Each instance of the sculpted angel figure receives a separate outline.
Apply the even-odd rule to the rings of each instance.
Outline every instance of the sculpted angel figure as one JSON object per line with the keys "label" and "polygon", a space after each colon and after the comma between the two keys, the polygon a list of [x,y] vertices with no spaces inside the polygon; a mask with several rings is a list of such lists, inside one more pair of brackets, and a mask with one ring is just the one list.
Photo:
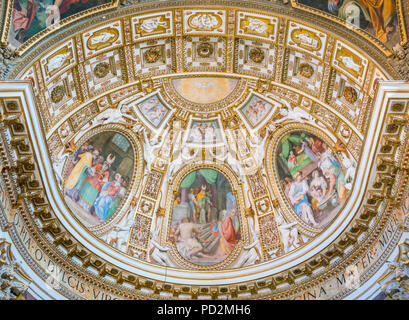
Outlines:
{"label": "sculpted angel figure", "polygon": [[112,38],[116,36],[112,33],[108,32],[102,32],[102,33],[96,36],[91,37],[90,39],[90,43],[93,45],[100,43],[105,43],[107,42]]}
{"label": "sculpted angel figure", "polygon": [[347,188],[349,190],[353,189],[352,188],[352,184],[355,176],[356,170],[356,162],[352,159],[351,159],[344,153],[343,152],[343,157],[342,164],[345,168],[346,169],[345,176],[345,183],[346,181],[345,188]]}
{"label": "sculpted angel figure", "polygon": [[157,263],[164,266],[175,266],[174,264],[169,257],[169,256],[168,252],[170,248],[161,246],[159,243],[159,239],[160,227],[159,224],[152,233],[151,231],[151,237],[149,255],[149,260],[152,262]]}
{"label": "sculpted angel figure", "polygon": [[71,54],[71,52],[65,52],[67,53],[62,53],[55,56],[50,59],[47,65],[49,73],[50,72],[61,67],[70,56]]}
{"label": "sculpted angel figure", "polygon": [[167,171],[167,176],[169,181],[173,175],[180,169],[183,164],[195,158],[199,152],[199,148],[195,149],[194,148],[193,154],[191,154],[191,150],[190,148],[186,146],[182,146],[179,155],[170,163],[168,168]]}
{"label": "sculpted angel figure", "polygon": [[340,56],[340,58],[344,65],[348,68],[357,72],[359,72],[361,67],[357,64],[355,63],[352,57],[348,56]]}
{"label": "sculpted angel figure", "polygon": [[256,141],[254,144],[249,138],[249,143],[252,148],[254,148],[254,152],[253,155],[257,163],[257,165],[263,172],[264,167],[264,163],[265,151],[266,143],[269,136],[270,130],[271,129],[267,128],[266,131],[264,138],[259,137],[261,136],[256,136]]}
{"label": "sculpted angel figure", "polygon": [[154,18],[144,20],[141,24],[139,28],[148,33],[150,33],[156,30],[159,26],[166,28],[167,26],[167,22],[165,21],[160,21],[161,19],[161,17],[152,17]]}
{"label": "sculpted angel figure", "polygon": [[108,244],[121,251],[125,252],[128,240],[129,233],[130,229],[134,223],[133,218],[135,214],[135,210],[129,210],[129,211],[122,221],[116,224],[110,232],[106,234],[105,240]]}
{"label": "sculpted angel figure", "polygon": [[135,122],[138,122],[138,120],[127,113],[129,110],[129,106],[125,105],[122,105],[117,107],[109,108],[105,110],[94,118],[91,125],[102,124],[115,123],[119,123],[123,121],[125,119],[123,118],[128,119]]}
{"label": "sculpted angel figure", "polygon": [[214,153],[213,152],[210,147],[209,150],[208,150],[211,156],[222,162],[226,162],[237,175],[238,176],[240,181],[242,181],[243,177],[245,174],[241,164],[239,160],[238,161],[236,157],[234,157],[232,153],[228,148],[224,147],[222,152],[218,154]]}
{"label": "sculpted angel figure", "polygon": [[279,112],[283,117],[283,118],[274,121],[275,125],[283,122],[287,120],[294,120],[301,123],[308,122],[313,122],[315,119],[309,114],[305,111],[299,107],[292,108],[288,106],[287,109],[283,108],[281,108]]}
{"label": "sculpted angel figure", "polygon": [[149,173],[151,169],[151,166],[155,158],[154,151],[159,148],[160,148],[160,140],[156,137],[155,137],[151,139],[148,138],[146,129],[143,129],[144,143],[143,148],[144,146],[144,158],[146,163],[146,167],[145,169],[146,173]]}
{"label": "sculpted angel figure", "polygon": [[283,247],[285,253],[296,248],[300,245],[298,237],[297,222],[287,223],[284,219],[280,214],[276,214],[275,219],[278,225],[279,230],[280,230]]}
{"label": "sculpted angel figure", "polygon": [[253,18],[249,18],[249,22],[247,27],[251,30],[261,34],[265,33],[268,29],[268,28],[267,24],[262,21],[258,19]]}
{"label": "sculpted angel figure", "polygon": [[205,30],[214,28],[218,25],[218,21],[216,17],[212,15],[204,13],[196,16],[191,20],[191,23],[194,28],[201,29],[205,29]]}
{"label": "sculpted angel figure", "polygon": [[59,188],[63,184],[64,180],[62,176],[62,173],[64,165],[66,160],[69,155],[69,153],[65,153],[61,155],[57,155],[53,160],[53,167],[57,181]]}
{"label": "sculpted angel figure", "polygon": [[238,268],[252,265],[260,261],[261,259],[259,235],[259,233],[255,231],[255,221],[252,223],[250,218],[248,224],[249,226],[252,243],[247,246],[243,246],[243,252],[236,263],[236,267],[238,267]]}

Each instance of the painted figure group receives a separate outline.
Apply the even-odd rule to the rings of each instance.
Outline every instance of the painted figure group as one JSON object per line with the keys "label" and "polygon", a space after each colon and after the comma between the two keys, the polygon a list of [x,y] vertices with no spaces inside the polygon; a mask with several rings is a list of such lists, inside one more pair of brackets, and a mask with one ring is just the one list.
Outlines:
{"label": "painted figure group", "polygon": [[282,181],[285,193],[291,204],[295,212],[306,222],[315,227],[320,227],[323,225],[317,220],[324,220],[324,216],[330,212],[337,211],[339,206],[345,200],[347,191],[345,187],[345,177],[342,166],[325,142],[316,137],[294,134],[288,139],[292,139],[292,143],[286,150],[288,153],[286,166],[288,174],[282,174]]}
{"label": "painted figure group", "polygon": [[245,108],[244,111],[247,118],[253,126],[255,126],[261,121],[262,121],[269,112],[271,108],[271,105],[264,101],[256,98],[248,104]]}
{"label": "painted figure group", "polygon": [[236,204],[236,198],[232,193],[225,178],[214,170],[207,169],[195,172],[186,178],[182,183],[178,193],[175,198],[173,213],[174,218],[172,229],[174,241],[179,252],[184,258],[192,262],[203,264],[213,264],[222,261],[234,248],[237,240],[240,239],[240,227]]}
{"label": "painted figure group", "polygon": [[67,173],[68,177],[65,181],[65,195],[72,199],[86,212],[94,216],[100,221],[105,221],[110,218],[115,211],[126,194],[128,178],[123,176],[112,169],[112,165],[115,160],[115,156],[110,153],[104,158],[100,149],[96,148],[91,144],[85,143],[77,152],[74,158],[70,164]]}

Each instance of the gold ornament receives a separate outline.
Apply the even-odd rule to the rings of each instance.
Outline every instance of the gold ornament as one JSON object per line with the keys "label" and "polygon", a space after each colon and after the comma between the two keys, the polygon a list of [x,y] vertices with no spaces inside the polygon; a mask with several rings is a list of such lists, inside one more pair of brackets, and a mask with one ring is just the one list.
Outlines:
{"label": "gold ornament", "polygon": [[109,72],[110,68],[110,64],[106,62],[102,62],[98,64],[97,64],[94,69],[94,75],[99,78],[104,78]]}
{"label": "gold ornament", "polygon": [[61,101],[65,95],[65,89],[63,85],[59,85],[55,87],[54,87],[51,92],[51,99],[53,103],[57,103]]}
{"label": "gold ornament", "polygon": [[144,57],[146,62],[150,63],[154,63],[158,61],[161,58],[162,54],[162,53],[159,47],[153,47],[144,52]]}
{"label": "gold ornament", "polygon": [[310,64],[306,63],[302,63],[299,68],[300,72],[300,74],[304,77],[309,78],[314,74],[314,70],[312,66]]}
{"label": "gold ornament", "polygon": [[249,52],[249,57],[252,61],[256,63],[260,63],[264,60],[265,56],[264,52],[262,49],[258,48],[252,48]]}
{"label": "gold ornament", "polygon": [[209,43],[205,43],[207,42],[203,43],[202,43],[197,46],[197,53],[200,57],[205,58],[206,58],[212,55],[213,51],[213,46]]}
{"label": "gold ornament", "polygon": [[343,95],[346,101],[352,104],[355,103],[358,97],[357,92],[355,89],[349,86],[346,86],[343,91]]}

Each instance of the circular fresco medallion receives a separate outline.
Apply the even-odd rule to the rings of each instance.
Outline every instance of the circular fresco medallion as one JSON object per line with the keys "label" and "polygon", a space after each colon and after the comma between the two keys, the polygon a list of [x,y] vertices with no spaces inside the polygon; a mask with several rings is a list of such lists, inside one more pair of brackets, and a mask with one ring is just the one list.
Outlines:
{"label": "circular fresco medallion", "polygon": [[176,245],[177,250],[182,257],[191,263],[202,266],[213,265],[225,260],[234,249],[238,240],[240,239],[240,224],[238,216],[237,203],[236,196],[233,194],[231,185],[224,175],[217,171],[212,169],[199,169],[192,172],[185,177],[180,184],[174,201],[172,213],[171,234]]}
{"label": "circular fresco medallion", "polygon": [[70,210],[87,226],[92,226],[103,223],[112,217],[120,208],[127,193],[128,187],[133,175],[134,161],[134,151],[132,146],[128,139],[120,133],[111,131],[104,131],[93,136],[80,146],[69,163],[66,169],[64,183],[64,194],[65,200]]}
{"label": "circular fresco medallion", "polygon": [[303,131],[297,131],[284,136],[279,143],[277,152],[276,161],[280,182],[282,186],[286,197],[295,213],[305,222],[311,226],[319,228],[323,227],[333,220],[342,207],[347,197],[347,191],[344,170],[332,149],[320,138],[310,133]]}

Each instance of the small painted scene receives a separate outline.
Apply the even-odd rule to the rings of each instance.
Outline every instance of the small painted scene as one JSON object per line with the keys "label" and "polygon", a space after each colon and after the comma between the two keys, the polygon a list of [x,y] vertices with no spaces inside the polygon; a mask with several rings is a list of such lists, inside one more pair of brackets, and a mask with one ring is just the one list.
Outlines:
{"label": "small painted scene", "polygon": [[87,226],[92,226],[105,222],[114,215],[116,211],[120,208],[129,188],[129,184],[132,178],[134,161],[134,152],[131,144],[126,137],[119,133],[113,132],[102,132],[91,138],[80,147],[67,167],[64,183],[64,195],[66,203],[72,212]]}
{"label": "small painted scene", "polygon": [[368,32],[383,43],[390,48],[399,45],[400,39],[397,11],[397,1],[393,0],[313,0],[297,0],[298,3],[332,14],[349,23]]}
{"label": "small painted scene", "polygon": [[192,263],[200,265],[213,265],[222,261],[232,252],[240,238],[240,223],[238,215],[237,200],[232,191],[231,185],[224,175],[213,169],[199,169],[186,176],[181,183],[175,197],[173,208],[170,237],[175,243],[178,251],[182,257]]}
{"label": "small painted scene", "polygon": [[73,15],[89,9],[94,8],[100,5],[114,3],[112,0],[14,0],[14,3],[12,11],[12,22],[10,28],[9,43],[16,48],[44,29],[54,27],[62,20]]}
{"label": "small painted scene", "polygon": [[187,141],[188,143],[203,144],[213,144],[218,143],[222,141],[221,135],[221,131],[217,121],[194,121],[188,136]]}
{"label": "small painted scene", "polygon": [[138,104],[137,106],[139,110],[143,115],[154,127],[158,127],[161,123],[164,118],[165,118],[169,111],[161,102],[158,96],[154,95],[155,96],[152,96],[146,100]]}
{"label": "small painted scene", "polygon": [[283,137],[279,144],[276,161],[281,184],[285,194],[297,215],[304,221],[314,227],[320,228],[323,227],[333,220],[343,205],[347,196],[347,190],[345,187],[345,176],[343,168],[334,153],[324,141],[312,134],[305,132],[294,132]]}
{"label": "small painted scene", "polygon": [[257,125],[263,121],[270,112],[272,108],[272,105],[268,102],[254,95],[253,95],[249,101],[247,102],[245,106],[241,108],[241,111],[245,116],[249,122],[252,127],[257,127]]}

